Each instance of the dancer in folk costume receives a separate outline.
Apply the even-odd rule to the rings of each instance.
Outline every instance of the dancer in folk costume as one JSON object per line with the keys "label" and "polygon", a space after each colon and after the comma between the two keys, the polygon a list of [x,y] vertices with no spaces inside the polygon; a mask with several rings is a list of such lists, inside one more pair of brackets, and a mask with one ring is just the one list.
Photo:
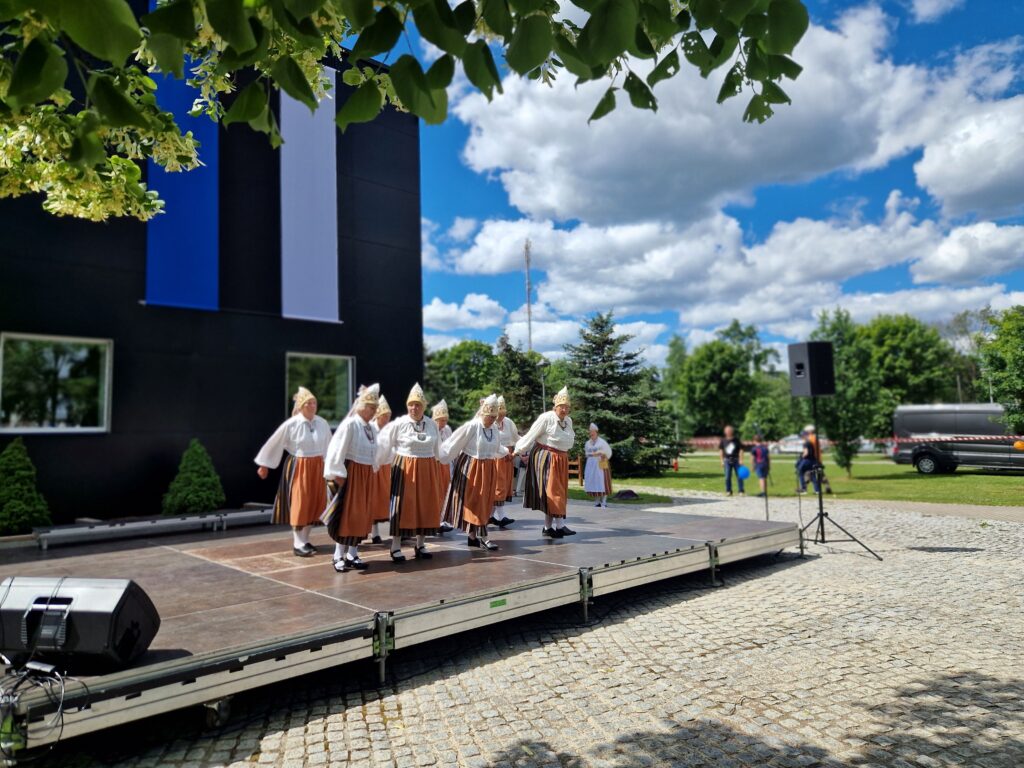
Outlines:
{"label": "dancer in folk costume", "polygon": [[373,423],[379,400],[379,385],[361,388],[352,408],[333,435],[327,453],[324,474],[333,484],[331,499],[321,518],[331,539],[335,541],[334,568],[337,572],[364,570],[368,567],[358,556],[358,545],[367,535],[372,525],[374,512],[384,503],[384,490],[377,482],[376,432]]}
{"label": "dancer in folk costume", "polygon": [[507,450],[501,446],[495,420],[498,414],[498,398],[492,394],[483,401],[476,416],[458,429],[442,444],[442,457],[453,462],[453,478],[447,494],[444,513],[446,521],[468,533],[467,545],[491,551],[499,548],[488,539],[487,525],[494,503],[495,490],[498,486],[499,466],[506,461]]}
{"label": "dancer in folk costume", "polygon": [[584,445],[586,460],[584,472],[584,489],[590,498],[595,499],[595,506],[602,507],[607,507],[607,498],[612,492],[610,461],[612,450],[609,444],[600,436],[597,424],[591,423],[589,427],[589,439]]}
{"label": "dancer in folk costume", "polygon": [[523,507],[543,512],[545,516],[544,537],[559,538],[576,533],[565,525],[568,494],[568,451],[572,448],[575,438],[570,413],[571,405],[567,388],[563,387],[553,398],[554,409],[539,416],[528,432],[516,442],[515,452],[522,454],[534,447],[530,455]]}
{"label": "dancer in folk costume", "polygon": [[[437,467],[441,492],[439,508],[440,520],[439,532],[443,534],[455,529],[444,518],[444,511],[445,501],[452,474],[452,465],[438,462]],[[446,402],[443,398],[431,408],[431,417],[438,426],[440,437],[442,443],[452,435],[453,431],[449,423],[449,410]]]}
{"label": "dancer in folk costume", "polygon": [[440,479],[435,464],[440,458],[440,433],[434,421],[425,415],[426,401],[423,390],[417,382],[407,397],[407,414],[388,424],[378,435],[378,458],[385,458],[393,454],[390,506],[391,559],[397,563],[406,562],[401,550],[402,537],[416,537],[414,554],[417,559],[428,559],[432,557],[425,547],[425,536],[437,534],[439,526],[438,501],[440,497]]}
{"label": "dancer in folk costume", "polygon": [[[380,545],[389,520],[391,466],[394,456],[389,456],[378,459],[379,467],[374,479],[380,489],[379,494],[374,497],[378,505],[373,512],[372,543]],[[371,423],[374,428],[375,436],[391,421],[392,411],[384,395],[380,394],[376,415]]]}
{"label": "dancer in folk costume", "polygon": [[260,479],[267,479],[270,470],[280,465],[283,456],[287,454],[274,504],[272,521],[276,524],[290,524],[293,532],[293,553],[299,557],[310,557],[318,550],[309,541],[311,527],[319,517],[327,503],[327,487],[323,476],[324,458],[331,437],[329,423],[317,414],[317,402],[315,397],[306,387],[299,387],[293,398],[294,405],[291,417],[282,423],[262,447],[255,459]]}
{"label": "dancer in folk costume", "polygon": [[498,482],[495,495],[495,504],[493,513],[490,519],[490,523],[503,529],[514,523],[515,519],[508,516],[505,509],[505,504],[513,500],[514,493],[513,482],[513,458],[515,454],[515,445],[519,437],[519,433],[515,424],[507,415],[506,403],[503,396],[499,396],[497,400],[498,406],[498,413],[495,425],[499,433],[499,439],[504,452],[504,456],[498,467]]}

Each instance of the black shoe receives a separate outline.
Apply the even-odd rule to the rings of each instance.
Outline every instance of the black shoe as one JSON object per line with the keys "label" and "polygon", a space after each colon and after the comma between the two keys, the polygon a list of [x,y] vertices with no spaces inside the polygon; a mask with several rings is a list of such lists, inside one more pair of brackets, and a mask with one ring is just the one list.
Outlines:
{"label": "black shoe", "polygon": [[558,538],[563,538],[563,534],[562,531],[554,528],[544,528],[542,531],[542,536],[555,539]]}
{"label": "black shoe", "polygon": [[308,542],[304,544],[303,549],[313,554],[317,553],[319,551],[317,547]]}
{"label": "black shoe", "polygon": [[341,558],[343,559],[333,561],[333,565],[334,569],[337,573],[343,573],[351,569],[347,565],[345,558]]}
{"label": "black shoe", "polygon": [[432,559],[433,555],[426,550],[425,546],[415,548],[415,559]]}
{"label": "black shoe", "polygon": [[391,558],[394,563],[402,563],[406,561],[405,555],[400,552],[402,551],[392,551],[390,554]]}
{"label": "black shoe", "polygon": [[506,517],[502,520],[498,522],[498,526],[503,529],[512,524],[516,522],[513,518]]}
{"label": "black shoe", "polygon": [[479,539],[469,538],[467,540],[467,546],[474,548],[481,548],[481,543]]}
{"label": "black shoe", "polygon": [[489,519],[488,524],[488,525],[495,526],[499,526],[501,525],[501,521],[500,521],[492,515]]}
{"label": "black shoe", "polygon": [[491,551],[495,551],[499,549],[499,547],[488,540],[483,540],[480,545],[484,549]]}
{"label": "black shoe", "polygon": [[454,530],[454,526],[446,521],[442,521],[439,527],[439,534],[445,534]]}
{"label": "black shoe", "polygon": [[314,555],[314,551],[309,549],[303,548],[293,548],[293,552],[295,556],[305,558],[311,557]]}
{"label": "black shoe", "polygon": [[344,559],[345,569],[366,570],[369,565],[357,557],[353,559],[346,555]]}
{"label": "black shoe", "polygon": [[563,536],[569,536],[577,534],[575,531],[567,527],[563,526],[559,531]]}
{"label": "black shoe", "polygon": [[765,497],[766,494],[763,492],[761,492],[757,494],[758,499],[759,498],[761,498]]}
{"label": "black shoe", "polygon": [[371,539],[371,543],[375,544],[379,544],[382,543],[382,539],[379,535],[374,535]]}

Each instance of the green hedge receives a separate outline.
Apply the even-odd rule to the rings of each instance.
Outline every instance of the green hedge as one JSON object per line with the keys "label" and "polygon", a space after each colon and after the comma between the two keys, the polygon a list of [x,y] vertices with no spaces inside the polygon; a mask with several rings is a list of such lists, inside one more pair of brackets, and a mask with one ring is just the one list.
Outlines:
{"label": "green hedge", "polygon": [[36,471],[21,437],[17,437],[0,454],[0,535],[12,535],[28,533],[33,527],[51,524],[50,513],[45,500],[36,487]]}
{"label": "green hedge", "polygon": [[222,507],[227,500],[218,474],[208,453],[198,440],[192,439],[182,457],[177,475],[163,497],[162,508],[165,515],[197,514],[208,513]]}

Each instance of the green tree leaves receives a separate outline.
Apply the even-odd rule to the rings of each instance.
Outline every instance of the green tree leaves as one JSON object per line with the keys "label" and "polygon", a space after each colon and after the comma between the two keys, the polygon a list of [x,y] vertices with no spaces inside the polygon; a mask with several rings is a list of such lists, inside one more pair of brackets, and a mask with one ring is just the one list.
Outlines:
{"label": "green tree leaves", "polygon": [[117,66],[123,64],[129,55],[141,43],[141,32],[134,15],[126,0],[90,0],[86,3],[79,0],[62,0],[60,6],[60,22],[63,29],[77,44],[90,53]]}
{"label": "green tree leaves", "polygon": [[554,45],[554,40],[550,20],[544,15],[533,15],[521,20],[517,26],[506,54],[506,61],[513,70],[524,75],[539,66],[547,59]]}
{"label": "green tree leaves", "polygon": [[[0,52],[0,71],[7,72],[0,114],[0,137],[32,128],[40,145],[62,148],[45,156],[28,153],[7,173],[6,194],[46,193],[61,201],[61,212],[101,219],[113,215],[151,216],[160,210],[160,200],[142,184],[138,164],[145,158],[175,170],[197,166],[196,143],[159,104],[151,70],[189,79],[199,92],[192,113],[263,131],[275,147],[281,140],[268,102],[276,89],[316,110],[325,88],[317,67],[341,59],[353,64],[380,56],[383,60],[368,75],[362,68],[345,81],[357,89],[338,113],[339,129],[367,120],[390,103],[436,125],[447,117],[449,88],[460,63],[470,83],[489,99],[502,90],[502,59],[512,72],[549,84],[564,71],[579,83],[602,79],[608,84],[589,119],[593,122],[614,110],[618,91],[623,91],[634,108],[657,110],[653,87],[676,76],[687,62],[705,76],[725,67],[719,101],[749,90],[752,97],[743,118],[756,123],[767,119],[778,104],[790,103],[780,80],[798,77],[801,68],[789,56],[809,25],[802,0],[574,0],[584,16],[562,14],[556,0],[455,0],[351,0],[160,0],[156,5],[132,0],[0,0],[7,43]],[[404,34],[414,28],[444,54],[427,69],[409,54],[390,61]],[[347,57],[340,44],[355,41]]]}
{"label": "green tree leaves", "polygon": [[27,45],[15,64],[6,98],[7,102],[14,110],[24,105],[31,105],[44,100],[51,96],[58,88],[62,87],[67,76],[67,66],[60,48],[49,43],[40,38],[36,38]]}

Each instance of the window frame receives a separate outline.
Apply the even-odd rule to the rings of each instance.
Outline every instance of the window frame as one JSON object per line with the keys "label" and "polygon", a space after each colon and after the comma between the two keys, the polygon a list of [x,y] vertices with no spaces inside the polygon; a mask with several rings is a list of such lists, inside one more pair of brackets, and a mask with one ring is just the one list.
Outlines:
{"label": "window frame", "polygon": [[[303,351],[286,351],[284,376],[285,380],[286,402],[294,393],[294,389],[289,389],[289,362],[292,357],[303,358],[322,358],[347,361],[348,367],[348,396],[350,408],[355,396],[355,385],[356,357],[351,355],[343,355]],[[344,413],[336,423],[328,422],[332,430],[336,428],[345,417]],[[286,405],[286,419],[291,417],[291,410]],[[317,393],[318,405],[321,396]]]}
{"label": "window frame", "polygon": [[17,426],[13,427],[0,423],[0,434],[29,434],[40,435],[55,434],[66,435],[73,434],[84,435],[107,434],[111,433],[113,398],[113,366],[114,340],[110,338],[85,337],[53,334],[40,334],[2,331],[0,335],[0,405],[3,401],[3,376],[4,350],[7,339],[42,342],[71,343],[102,345],[106,347],[106,358],[104,367],[103,424],[99,426],[81,427],[42,426],[26,427]]}

